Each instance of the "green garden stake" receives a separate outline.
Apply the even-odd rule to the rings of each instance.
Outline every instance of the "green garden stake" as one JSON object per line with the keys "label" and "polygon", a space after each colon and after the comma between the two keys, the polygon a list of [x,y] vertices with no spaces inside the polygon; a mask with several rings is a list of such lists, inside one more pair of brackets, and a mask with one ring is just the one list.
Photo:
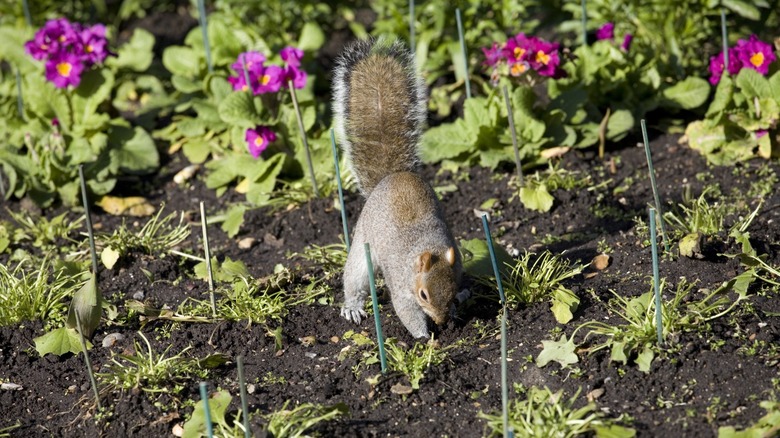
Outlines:
{"label": "green garden stake", "polygon": [[415,0],[409,0],[409,17],[410,39],[410,49],[412,54],[416,54],[415,29]]}
{"label": "green garden stake", "polygon": [[516,165],[518,176],[519,187],[524,186],[524,180],[519,152],[519,149],[514,119],[513,111],[506,84],[502,88],[503,95],[507,110],[507,115],[512,139]]}
{"label": "green garden stake", "polygon": [[493,241],[490,232],[486,213],[481,217],[494,273],[499,291],[500,303],[502,307],[501,326],[501,375],[502,397],[503,428],[505,437],[509,437],[508,407],[507,356],[507,339],[506,328],[507,308],[497,260],[493,246]]}
{"label": "green garden stake", "polygon": [[292,80],[288,80],[288,86],[294,107],[299,129],[305,152],[308,167],[312,186],[315,195],[318,199],[320,196],[314,172],[310,151],[299,105],[298,104],[296,93],[294,88]]}
{"label": "green garden stake", "polygon": [[91,254],[92,260],[93,273],[97,276],[98,270],[98,265],[92,224],[88,201],[87,190],[83,169],[83,163],[79,167],[79,174],[82,197],[85,212],[86,222]]}
{"label": "green garden stake", "polygon": [[237,358],[237,367],[238,371],[240,395],[242,410],[242,417],[244,429],[244,434],[245,438],[249,438],[252,436],[249,423],[249,414],[247,397],[246,390],[246,383],[244,373],[243,360],[243,356],[239,355]]}
{"label": "green garden stake", "polygon": [[205,0],[198,0],[197,2],[199,18],[199,23],[201,27],[204,47],[207,63],[209,73],[213,73],[213,66],[211,57],[210,44],[208,39],[207,20],[205,5]]}
{"label": "green garden stake", "polygon": [[102,408],[99,396],[96,380],[93,373],[91,363],[88,352],[85,338],[83,334],[81,322],[78,312],[75,312],[76,321],[81,345],[88,374],[94,394],[96,402],[97,409],[102,411]]}
{"label": "green garden stake", "polygon": [[3,174],[2,167],[0,167],[0,199],[4,200],[6,196],[6,192],[5,187],[4,178]]}
{"label": "green garden stake", "polygon": [[721,23],[722,41],[724,62],[724,66],[722,74],[728,76],[729,72],[728,66],[729,64],[728,43],[725,8],[721,7],[720,9]]}
{"label": "green garden stake", "polygon": [[207,433],[208,438],[213,438],[213,427],[211,417],[207,387],[207,382],[200,382],[199,386],[201,398],[204,404],[204,412],[205,422]]}
{"label": "green garden stake", "polygon": [[213,317],[216,318],[217,316],[216,304],[214,291],[213,272],[211,261],[207,227],[207,217],[206,217],[204,204],[201,200],[200,205],[200,210],[202,227],[202,231],[204,247],[208,276],[209,291]]}
{"label": "green garden stake", "polygon": [[645,120],[643,119],[640,121],[643,139],[649,171],[650,180],[655,203],[655,209],[658,213],[660,219],[661,232],[665,250],[668,254],[670,251],[670,247],[667,239],[667,235],[663,221],[663,216],[656,182],[654,169],[648,140]]}
{"label": "green garden stake", "polygon": [[26,22],[28,27],[32,27],[32,21],[28,0],[22,0],[22,2],[23,10]]}
{"label": "green garden stake", "polygon": [[662,335],[663,331],[662,322],[662,306],[660,292],[660,287],[658,255],[656,235],[656,212],[654,208],[650,207],[649,210],[649,218],[650,222],[649,226],[650,230],[650,236],[652,251],[653,284],[654,288],[655,302],[656,326],[658,345],[662,345],[663,341]]}
{"label": "green garden stake", "polygon": [[364,245],[367,269],[369,277],[369,283],[372,300],[373,310],[377,335],[377,340],[379,348],[381,367],[382,373],[386,373],[387,368],[383,334],[381,324],[375,281],[373,265],[371,258],[370,247],[368,241]]}
{"label": "green garden stake", "polygon": [[586,0],[581,0],[581,11],[582,39],[583,45],[588,45],[587,36],[587,17]]}
{"label": "green garden stake", "polygon": [[22,121],[26,121],[26,118],[24,114],[24,106],[22,90],[21,81],[21,77],[18,67],[15,70],[15,76],[17,92],[17,109],[19,116]]}
{"label": "green garden stake", "polygon": [[330,135],[334,160],[339,199],[341,207],[341,216],[345,242],[347,253],[350,249],[350,245],[348,227],[345,204],[344,202],[342,181],[341,179],[339,161],[338,151],[335,140],[334,130],[331,127],[330,131]]}
{"label": "green garden stake", "polygon": [[460,9],[458,7],[456,10],[456,18],[458,31],[461,50],[463,57],[466,92],[467,99],[471,99],[471,89],[469,75],[468,57],[465,42],[462,22]]}

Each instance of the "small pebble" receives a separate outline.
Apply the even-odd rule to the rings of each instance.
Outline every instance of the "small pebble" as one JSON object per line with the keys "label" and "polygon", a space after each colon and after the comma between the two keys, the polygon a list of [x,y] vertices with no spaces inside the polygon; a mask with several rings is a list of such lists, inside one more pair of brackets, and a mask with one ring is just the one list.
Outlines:
{"label": "small pebble", "polygon": [[146,294],[142,291],[138,291],[134,293],[132,297],[136,300],[141,301],[144,299],[145,295]]}
{"label": "small pebble", "polygon": [[0,390],[9,390],[18,391],[24,389],[21,385],[13,383],[5,382],[4,383],[0,383]]}
{"label": "small pebble", "polygon": [[313,359],[317,357],[317,354],[312,352],[306,352],[305,355],[306,356],[311,359]]}
{"label": "small pebble", "polygon": [[184,432],[182,425],[177,423],[177,424],[174,425],[172,429],[172,434],[177,437],[182,437]]}
{"label": "small pebble", "polygon": [[113,346],[119,341],[123,340],[124,336],[122,334],[118,333],[112,333],[103,338],[102,343],[102,347],[105,348],[109,348]]}

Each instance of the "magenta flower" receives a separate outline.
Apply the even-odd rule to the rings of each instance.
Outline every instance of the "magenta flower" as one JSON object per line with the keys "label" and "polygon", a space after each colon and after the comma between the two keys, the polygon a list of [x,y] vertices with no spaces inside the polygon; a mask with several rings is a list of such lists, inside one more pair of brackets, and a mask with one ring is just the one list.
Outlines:
{"label": "magenta flower", "polygon": [[300,62],[304,55],[303,50],[290,46],[288,46],[280,51],[280,55],[284,62],[289,66],[295,67],[299,67],[301,63]]}
{"label": "magenta flower", "polygon": [[68,20],[63,18],[50,20],[40,29],[36,33],[33,39],[25,44],[26,51],[37,60],[42,60],[47,57],[63,51],[78,41],[78,36],[76,30]]}
{"label": "magenta flower", "polygon": [[108,53],[106,47],[107,43],[105,26],[98,24],[83,29],[79,34],[80,43],[82,55],[82,59],[89,65],[102,62],[107,57]]}
{"label": "magenta flower", "polygon": [[628,52],[630,49],[631,44],[633,39],[633,35],[629,33],[625,35],[622,43],[620,47],[623,51]]}
{"label": "magenta flower", "polygon": [[301,89],[305,86],[307,79],[307,73],[301,69],[297,67],[292,65],[288,65],[285,69],[283,78],[284,86],[287,86],[288,81],[292,81],[293,87],[297,89]]}
{"label": "magenta flower", "polygon": [[559,44],[549,42],[533,37],[529,49],[530,54],[529,59],[529,65],[542,76],[551,77],[557,77],[560,73],[558,68],[560,64],[560,60],[558,50]]}
{"label": "magenta flower", "polygon": [[483,48],[481,49],[486,58],[483,64],[487,66],[494,67],[501,61],[502,54],[502,48],[498,44],[494,42],[490,48]]}
{"label": "magenta flower", "polygon": [[745,67],[753,69],[765,76],[768,72],[769,65],[777,58],[770,45],[758,39],[757,35],[751,35],[748,40],[739,40],[734,50],[740,63],[740,67]]}
{"label": "magenta flower", "polygon": [[45,67],[46,73],[46,79],[53,83],[58,88],[65,88],[69,85],[75,87],[79,85],[84,66],[79,57],[71,53],[60,53],[50,58],[47,62]]}
{"label": "magenta flower", "polygon": [[614,24],[610,22],[607,22],[596,31],[596,36],[597,40],[612,40],[614,37]]}
{"label": "magenta flower", "polygon": [[285,72],[280,66],[271,65],[266,67],[261,67],[254,78],[249,77],[252,84],[252,90],[255,95],[276,92],[281,88]]}
{"label": "magenta flower", "polygon": [[510,64],[529,60],[528,59],[529,55],[529,48],[537,38],[529,38],[523,33],[519,33],[514,38],[510,38],[504,46],[503,51],[504,56]]}
{"label": "magenta flower", "polygon": [[[709,70],[711,74],[709,81],[712,85],[717,85],[719,82],[724,70],[724,55],[722,51],[719,54],[710,58]],[[738,58],[736,51],[729,47],[728,52],[729,63],[728,68],[728,73],[732,75],[737,74],[742,67],[741,62]]]}
{"label": "magenta flower", "polygon": [[239,54],[237,61],[230,66],[241,76],[243,76],[243,66],[245,65],[248,72],[256,71],[261,68],[266,59],[264,55],[255,51],[250,51]]}
{"label": "magenta flower", "polygon": [[276,140],[276,135],[270,128],[263,126],[259,126],[254,129],[246,129],[245,138],[247,142],[247,146],[249,151],[254,158],[258,158],[263,151],[267,148],[270,143]]}

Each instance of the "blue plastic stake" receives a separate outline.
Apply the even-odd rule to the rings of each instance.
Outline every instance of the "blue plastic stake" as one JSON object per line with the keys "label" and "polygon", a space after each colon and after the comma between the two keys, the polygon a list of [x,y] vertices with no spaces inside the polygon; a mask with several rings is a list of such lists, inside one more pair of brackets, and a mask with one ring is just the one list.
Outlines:
{"label": "blue plastic stake", "polygon": [[502,403],[503,423],[504,437],[509,436],[508,409],[507,356],[507,339],[506,328],[507,308],[497,260],[493,246],[493,242],[488,223],[487,214],[482,214],[482,221],[494,273],[499,291],[500,303],[502,307],[501,328],[501,373],[502,395]]}
{"label": "blue plastic stake", "polygon": [[207,268],[210,302],[212,310],[212,314],[215,319],[217,316],[216,302],[214,293],[213,270],[209,244],[207,224],[207,217],[205,213],[205,209],[204,202],[200,201],[200,209],[202,228],[202,232],[205,256]]}
{"label": "blue plastic stake", "polygon": [[415,0],[409,0],[409,17],[410,39],[410,48],[413,55],[416,53],[415,28]]}
{"label": "blue plastic stake", "polygon": [[246,389],[246,383],[244,373],[243,360],[243,356],[239,355],[237,358],[237,367],[238,371],[240,395],[242,410],[242,421],[244,428],[244,434],[245,438],[249,438],[252,436],[249,421],[249,413]]}
{"label": "blue plastic stake", "polygon": [[581,0],[581,9],[582,15],[581,19],[582,29],[582,41],[583,45],[588,45],[587,36],[587,19],[586,0]]}
{"label": "blue plastic stake", "polygon": [[253,95],[252,86],[251,88],[248,70],[246,64],[246,55],[245,53],[240,55],[243,73],[247,90],[247,92],[251,95]]}
{"label": "blue plastic stake", "polygon": [[651,185],[655,203],[655,210],[657,211],[660,218],[660,222],[662,237],[664,244],[665,252],[670,253],[670,247],[667,239],[667,235],[663,221],[663,215],[655,177],[655,173],[650,149],[648,139],[645,120],[641,119],[641,127],[648,166]]}
{"label": "blue plastic stake", "polygon": [[456,10],[456,18],[459,37],[460,44],[463,57],[466,92],[467,99],[470,99],[472,95],[471,92],[469,73],[468,57],[465,42],[462,22],[460,9],[458,7]]}
{"label": "blue plastic stake", "polygon": [[345,242],[347,253],[350,249],[350,244],[346,211],[343,194],[343,189],[340,171],[339,158],[338,151],[335,140],[334,130],[331,127],[330,131],[330,135],[334,160],[339,199],[341,207],[341,216]]}
{"label": "blue plastic stake", "polygon": [[663,331],[662,322],[662,306],[660,292],[660,285],[658,259],[658,254],[656,236],[656,211],[651,206],[649,209],[650,231],[650,236],[652,251],[653,286],[654,286],[655,303],[656,311],[656,328],[659,347],[663,343],[663,339],[662,335]]}
{"label": "blue plastic stake", "polygon": [[207,434],[208,438],[213,438],[213,427],[211,417],[207,387],[207,382],[200,382],[199,386],[201,398],[203,402],[204,406],[204,414],[206,426]]}
{"label": "blue plastic stake", "polygon": [[720,10],[721,20],[722,42],[724,61],[724,68],[722,74],[727,76],[729,75],[729,71],[728,67],[729,63],[728,44],[727,30],[725,9],[722,6]]}
{"label": "blue plastic stake", "polygon": [[381,368],[382,373],[386,373],[387,368],[386,357],[383,334],[381,325],[375,281],[374,271],[371,256],[369,243],[367,241],[364,245],[367,269],[369,277],[369,283],[372,300],[375,323],[380,356]]}
{"label": "blue plastic stake", "polygon": [[197,2],[199,18],[199,23],[201,27],[204,46],[208,69],[209,74],[213,72],[213,67],[211,57],[210,45],[208,37],[207,23],[207,19],[205,5],[205,0],[198,0]]}

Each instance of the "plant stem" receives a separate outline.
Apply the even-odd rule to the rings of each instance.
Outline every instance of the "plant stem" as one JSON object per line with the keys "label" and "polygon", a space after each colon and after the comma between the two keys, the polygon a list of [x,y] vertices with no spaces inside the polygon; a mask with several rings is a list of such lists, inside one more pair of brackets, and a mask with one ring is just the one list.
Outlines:
{"label": "plant stem", "polygon": [[294,107],[300,133],[305,152],[308,167],[312,186],[316,197],[319,198],[320,196],[315,176],[310,152],[302,117],[296,94],[292,80],[288,81],[288,86]]}
{"label": "plant stem", "polygon": [[500,303],[502,307],[501,326],[501,374],[502,396],[503,429],[505,438],[509,435],[508,411],[507,352],[507,338],[506,329],[507,307],[499,269],[493,246],[493,242],[486,214],[483,214],[481,218],[487,242],[493,270],[496,280],[500,298]]}
{"label": "plant stem", "polygon": [[198,0],[197,2],[199,18],[199,23],[201,27],[204,47],[207,63],[209,73],[213,73],[213,66],[211,56],[210,45],[208,37],[207,22],[207,17],[205,7],[205,0]]}
{"label": "plant stem", "polygon": [[373,310],[377,335],[377,340],[379,348],[381,367],[382,373],[386,373],[387,368],[386,355],[380,317],[375,281],[374,272],[369,243],[367,241],[364,245],[367,269],[369,277],[369,283],[372,300]]}
{"label": "plant stem", "polygon": [[86,341],[83,334],[79,312],[74,312],[75,316],[81,345],[84,356],[85,362],[87,369],[87,373],[89,377],[94,394],[96,402],[97,409],[101,410],[102,408],[97,387],[96,379],[95,379],[87,349]]}
{"label": "plant stem", "polygon": [[649,145],[645,120],[641,119],[641,127],[648,166],[651,185],[655,203],[655,209],[660,219],[660,222],[662,237],[664,244],[665,250],[668,254],[670,251],[670,247],[668,241],[667,235],[663,221],[663,211],[661,207],[660,199],[657,187],[651,153]]}
{"label": "plant stem", "polygon": [[213,427],[211,417],[207,387],[207,382],[200,382],[199,387],[201,398],[203,402],[204,406],[204,414],[207,432],[207,436],[210,438],[213,438]]}
{"label": "plant stem", "polygon": [[249,438],[252,436],[249,421],[249,413],[244,372],[243,361],[243,356],[239,355],[237,358],[237,364],[239,381],[240,397],[241,401],[244,432],[245,438]]}
{"label": "plant stem", "polygon": [[200,209],[202,228],[203,240],[208,276],[209,291],[213,317],[216,318],[217,316],[216,304],[214,291],[213,272],[211,260],[207,227],[207,217],[206,217],[204,204],[201,200],[200,205]]}
{"label": "plant stem", "polygon": [[512,139],[519,184],[520,188],[524,186],[524,181],[519,151],[518,141],[511,102],[506,85],[505,84],[502,88],[503,95],[507,110],[507,115]]}
{"label": "plant stem", "polygon": [[341,216],[345,242],[347,253],[350,249],[350,244],[348,226],[346,211],[343,194],[343,189],[340,171],[339,158],[338,151],[335,140],[334,130],[331,127],[330,131],[330,135],[335,166],[339,200],[341,208]]}
{"label": "plant stem", "polygon": [[662,345],[663,341],[662,308],[660,292],[659,265],[658,258],[658,253],[656,233],[656,212],[654,208],[650,207],[649,209],[650,231],[650,237],[652,252],[653,288],[654,287],[655,302],[656,326],[658,345]]}
{"label": "plant stem", "polygon": [[97,276],[98,272],[98,267],[95,243],[90,211],[89,208],[88,197],[86,187],[86,183],[83,170],[83,164],[79,166],[79,173],[82,195],[82,199],[84,207],[89,241],[92,260],[93,273]]}
{"label": "plant stem", "polygon": [[461,50],[463,57],[464,75],[466,90],[466,98],[470,99],[472,95],[470,82],[469,73],[468,57],[465,42],[462,22],[460,9],[458,7],[456,10],[456,18],[458,31]]}

